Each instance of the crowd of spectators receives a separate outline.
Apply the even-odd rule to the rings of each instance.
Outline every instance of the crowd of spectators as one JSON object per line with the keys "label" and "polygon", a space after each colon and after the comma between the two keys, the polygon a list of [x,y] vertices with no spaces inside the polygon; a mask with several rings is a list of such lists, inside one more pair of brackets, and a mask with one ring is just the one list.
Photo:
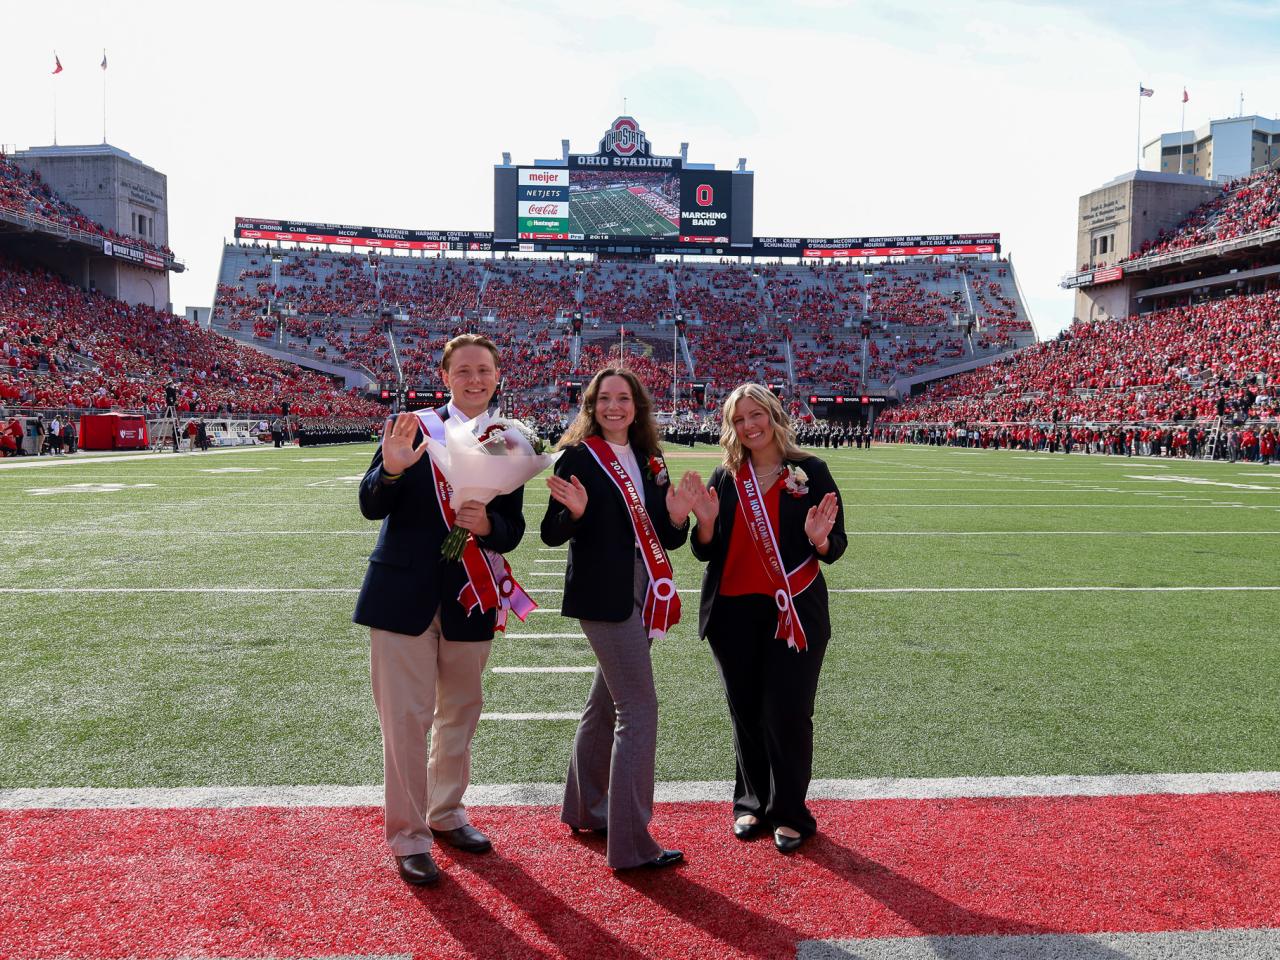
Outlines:
{"label": "crowd of spectators", "polygon": [[1280,170],[1268,169],[1227,184],[1221,194],[1197,206],[1173,230],[1160,232],[1155,239],[1144,243],[1137,252],[1118,262],[1125,262],[1142,257],[1188,249],[1214,242],[1232,239],[1268,229],[1280,224]]}
{"label": "crowd of spectators", "polygon": [[295,413],[313,416],[374,414],[376,406],[354,395],[336,390],[329,379],[201,328],[181,317],[140,305],[131,306],[98,293],[86,292],[53,274],[0,259],[0,405],[90,409],[164,410],[166,384],[176,384],[179,413],[277,413],[283,400],[290,403]]}
{"label": "crowd of spectators", "polygon": [[167,246],[157,245],[141,237],[123,235],[96,222],[74,205],[63,199],[44,182],[37,171],[25,171],[0,151],[0,208],[51,222],[59,226],[73,229],[157,253],[172,259],[172,253]]}
{"label": "crowd of spectators", "polygon": [[[939,381],[883,416],[886,421],[899,423],[1010,422],[1153,422],[1214,418],[1248,400],[1247,416],[1275,418],[1280,410],[1280,291],[1238,296],[1124,318],[1075,324],[1054,340],[1030,347],[1008,360]],[[1270,386],[1262,391],[1255,389],[1259,381]]]}

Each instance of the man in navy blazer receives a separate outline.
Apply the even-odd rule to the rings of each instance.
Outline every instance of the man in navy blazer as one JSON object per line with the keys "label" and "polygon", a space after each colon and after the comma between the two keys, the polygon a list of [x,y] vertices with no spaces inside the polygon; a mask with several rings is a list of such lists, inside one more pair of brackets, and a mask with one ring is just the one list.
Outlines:
{"label": "man in navy blazer", "polygon": [[[441,559],[440,547],[449,529],[442,514],[424,434],[429,431],[443,440],[443,420],[451,418],[472,419],[487,411],[499,383],[499,354],[493,343],[484,336],[463,334],[444,346],[441,375],[452,396],[449,405],[421,416],[404,412],[387,423],[382,442],[360,486],[359,503],[364,517],[383,522],[358,598],[353,621],[370,628],[372,686],[383,738],[385,831],[402,878],[413,884],[431,884],[439,878],[431,852],[433,837],[464,851],[481,854],[492,848],[489,839],[469,822],[462,798],[470,779],[471,742],[482,708],[481,680],[495,629],[496,611],[465,610],[457,597],[468,581],[463,563]],[[521,489],[485,504],[470,500],[457,508],[455,524],[469,530],[482,550],[506,554],[518,545],[524,532]]]}

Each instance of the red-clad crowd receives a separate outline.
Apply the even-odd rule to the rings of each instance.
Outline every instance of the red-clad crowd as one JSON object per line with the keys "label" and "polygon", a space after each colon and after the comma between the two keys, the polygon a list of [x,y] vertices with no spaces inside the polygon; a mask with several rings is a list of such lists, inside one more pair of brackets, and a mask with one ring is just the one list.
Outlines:
{"label": "red-clad crowd", "polygon": [[[1219,398],[1233,405],[1243,396],[1252,396],[1250,416],[1275,418],[1280,411],[1280,317],[1280,290],[1114,319],[1073,325],[1055,340],[1030,347],[1009,360],[940,381],[882,416],[885,422],[1129,421],[1160,421],[1220,416]],[[1273,385],[1269,391],[1253,389],[1259,382]]]}
{"label": "red-clad crowd", "polygon": [[172,253],[167,246],[157,245],[136,236],[122,235],[95,222],[77,207],[58,196],[41,178],[36,171],[26,172],[0,151],[0,208],[49,221],[63,227],[67,227],[172,257]]}
{"label": "red-clad crowd", "polygon": [[1124,262],[1146,256],[1188,249],[1213,242],[1233,239],[1280,225],[1280,170],[1265,170],[1228,184],[1218,196],[1194,208],[1175,229],[1167,232],[1161,231],[1155,240],[1144,243],[1139,251],[1119,262]]}
{"label": "red-clad crowd", "polygon": [[166,383],[176,384],[180,412],[278,413],[282,401],[289,401],[295,414],[315,416],[365,416],[379,413],[375,404],[336,390],[328,379],[202,329],[181,317],[142,306],[131,306],[97,293],[87,293],[52,274],[0,260],[0,404],[7,406],[149,410],[164,409]]}

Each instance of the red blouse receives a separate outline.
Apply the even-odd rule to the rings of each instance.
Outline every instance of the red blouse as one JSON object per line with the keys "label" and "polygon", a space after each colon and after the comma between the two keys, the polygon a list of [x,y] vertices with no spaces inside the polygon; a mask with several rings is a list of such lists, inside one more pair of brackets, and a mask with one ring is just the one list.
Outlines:
{"label": "red blouse", "polygon": [[[740,508],[735,505],[736,515],[718,593],[723,596],[739,596],[753,594],[761,594],[772,598],[775,590],[771,579],[741,516]],[[780,478],[764,493],[765,508],[774,532],[778,533],[780,493],[784,484]]]}

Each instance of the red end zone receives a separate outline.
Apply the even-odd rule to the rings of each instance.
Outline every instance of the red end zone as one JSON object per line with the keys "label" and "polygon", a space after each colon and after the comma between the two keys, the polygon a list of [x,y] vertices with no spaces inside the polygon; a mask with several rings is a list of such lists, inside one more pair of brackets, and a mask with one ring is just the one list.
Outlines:
{"label": "red end zone", "polygon": [[381,812],[370,808],[286,808],[3,811],[0,817],[0,954],[7,958],[301,957],[402,954],[423,958],[501,957],[524,958],[791,957],[804,940],[957,934],[1016,934],[1280,927],[1280,794],[814,802],[822,833],[793,858],[781,857],[766,839],[743,845],[730,837],[728,804],[660,804],[654,823],[656,837],[687,852],[688,864],[675,870],[616,877],[606,868],[600,839],[574,839],[545,806],[472,808],[472,819],[495,839],[496,852],[480,858],[436,850],[444,876],[439,886],[416,891],[398,881],[381,838]]}

